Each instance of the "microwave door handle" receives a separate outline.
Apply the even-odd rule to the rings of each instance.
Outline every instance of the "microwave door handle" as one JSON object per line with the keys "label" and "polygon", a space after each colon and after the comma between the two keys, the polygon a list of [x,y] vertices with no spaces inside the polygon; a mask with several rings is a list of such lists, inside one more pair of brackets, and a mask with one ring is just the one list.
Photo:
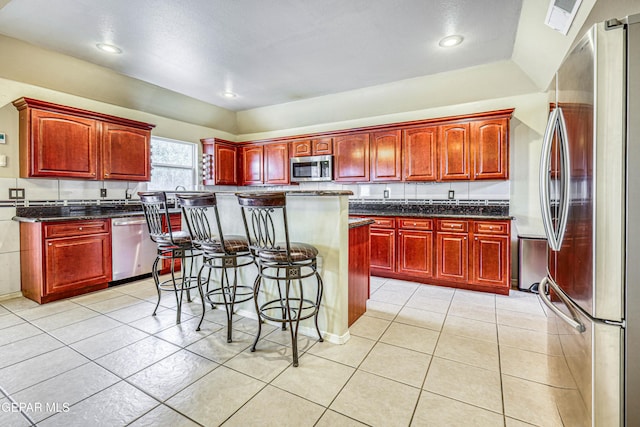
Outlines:
{"label": "microwave door handle", "polygon": [[[538,294],[543,303],[554,313],[565,322],[580,333],[584,333],[586,329],[584,325],[580,320],[571,302],[567,300],[563,293],[555,282],[548,277],[542,279],[539,285],[539,292]],[[548,285],[553,289],[555,293],[562,302],[569,310],[571,314],[571,318],[557,308],[550,300],[548,296]]]}
{"label": "microwave door handle", "polygon": [[561,208],[560,213],[560,223],[558,228],[557,243],[558,250],[560,250],[567,227],[569,213],[570,191],[570,177],[571,167],[570,162],[569,143],[566,123],[562,109],[558,106],[558,138],[560,143],[561,169],[561,179],[562,191],[560,197]]}
{"label": "microwave door handle", "polygon": [[556,239],[551,218],[551,204],[549,191],[550,175],[550,165],[552,142],[558,115],[558,108],[555,108],[550,114],[544,136],[540,162],[539,181],[540,203],[543,223],[549,246],[552,250],[557,251],[559,248],[556,243]]}

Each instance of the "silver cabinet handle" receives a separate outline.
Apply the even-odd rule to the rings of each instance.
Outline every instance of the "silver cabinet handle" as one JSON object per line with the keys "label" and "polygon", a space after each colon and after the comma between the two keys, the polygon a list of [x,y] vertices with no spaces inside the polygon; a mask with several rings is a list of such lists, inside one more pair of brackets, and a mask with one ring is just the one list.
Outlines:
{"label": "silver cabinet handle", "polygon": [[[564,321],[579,332],[583,333],[586,329],[583,323],[579,319],[577,314],[570,301],[567,300],[563,293],[555,282],[548,277],[542,279],[539,285],[539,292],[538,294],[543,303],[553,312]],[[571,318],[557,308],[550,300],[547,295],[548,291],[548,285],[552,288],[558,297],[567,307],[571,314]]]}
{"label": "silver cabinet handle", "polygon": [[120,226],[133,225],[146,224],[146,220],[144,219],[139,219],[135,220],[112,220],[112,226]]}

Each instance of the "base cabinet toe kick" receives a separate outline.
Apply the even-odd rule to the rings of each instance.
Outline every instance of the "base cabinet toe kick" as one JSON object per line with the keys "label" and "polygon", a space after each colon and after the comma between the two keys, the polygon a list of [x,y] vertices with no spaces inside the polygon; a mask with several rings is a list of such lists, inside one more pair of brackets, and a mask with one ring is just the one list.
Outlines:
{"label": "base cabinet toe kick", "polygon": [[[511,264],[510,247],[510,220],[443,218],[386,217],[366,216],[376,221],[371,226],[371,274],[378,276],[501,294],[508,294],[510,287]],[[365,215],[352,215],[360,217]]]}

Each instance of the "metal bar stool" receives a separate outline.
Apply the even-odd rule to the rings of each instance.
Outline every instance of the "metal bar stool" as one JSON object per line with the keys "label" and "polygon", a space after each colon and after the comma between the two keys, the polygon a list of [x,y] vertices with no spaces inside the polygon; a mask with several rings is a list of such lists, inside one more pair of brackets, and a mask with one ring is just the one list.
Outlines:
{"label": "metal bar stool", "polygon": [[[298,366],[297,337],[300,321],[313,317],[319,341],[323,341],[318,325],[318,316],[323,290],[323,282],[317,271],[317,258],[318,250],[312,245],[296,242],[290,242],[286,212],[286,197],[284,193],[236,193],[241,208],[244,225],[249,242],[249,247],[258,265],[258,273],[254,286],[254,301],[259,320],[258,332],[251,350],[255,351],[260,336],[262,319],[281,323],[284,331],[288,324],[292,342],[293,358],[293,366]],[[259,292],[265,278],[276,283],[277,295],[265,296],[266,301],[259,303]],[[310,290],[308,281],[303,282],[304,278],[316,277],[316,286]]]}
{"label": "metal bar stool", "polygon": [[[200,286],[194,273],[194,258],[200,256],[201,252],[193,247],[189,233],[185,231],[172,231],[166,194],[162,192],[138,192],[141,201],[151,240],[157,244],[157,255],[152,267],[152,274],[158,293],[158,300],[152,315],[155,316],[161,300],[162,291],[174,292],[176,298],[177,310],[176,323],[180,323],[183,292],[187,291],[187,301],[191,302],[190,290]],[[171,260],[170,278],[161,282],[159,275],[159,266],[162,260]],[[177,278],[174,269],[177,259],[181,260],[181,275]],[[189,271],[187,275],[187,259],[189,262]]]}
{"label": "metal bar stool", "polygon": [[[203,296],[201,291],[203,313],[197,330],[199,330],[204,318],[205,300],[210,303],[212,308],[218,305],[224,305],[227,317],[227,342],[232,342],[232,324],[235,304],[244,302],[253,298],[253,286],[238,285],[238,268],[255,264],[249,249],[247,239],[243,236],[224,236],[223,234],[214,193],[190,195],[176,195],[184,215],[194,247],[202,251],[203,257],[203,263],[198,273],[199,290],[203,289],[206,282],[206,290]],[[219,285],[210,290],[212,271],[220,270]],[[207,269],[206,281],[203,281],[205,268]],[[212,231],[211,220],[215,222],[215,227]],[[229,269],[233,271],[231,279]]]}

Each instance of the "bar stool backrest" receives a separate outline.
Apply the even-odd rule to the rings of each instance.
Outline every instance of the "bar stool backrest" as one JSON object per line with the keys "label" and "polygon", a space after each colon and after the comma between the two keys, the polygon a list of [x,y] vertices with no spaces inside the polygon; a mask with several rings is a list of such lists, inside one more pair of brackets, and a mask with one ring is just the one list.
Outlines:
{"label": "bar stool backrest", "polygon": [[[207,244],[211,244],[219,242],[222,249],[227,253],[218,212],[216,197],[214,193],[208,193],[206,194],[184,195],[177,195],[178,200],[183,212],[193,243],[197,248]],[[215,220],[217,236],[212,229],[207,212],[212,211]]]}
{"label": "bar stool backrest", "polygon": [[[250,249],[253,255],[256,256],[263,251],[274,252],[281,252],[285,251],[290,262],[290,244],[287,221],[286,210],[286,196],[284,192],[272,192],[270,193],[236,193],[241,208],[244,225]],[[283,232],[284,236],[279,236],[277,232],[278,228],[276,222],[278,216],[280,217],[283,224]]]}
{"label": "bar stool backrest", "polygon": [[155,242],[159,245],[177,245],[173,238],[173,234],[170,220],[166,194],[165,192],[138,192],[141,201],[151,240]]}

